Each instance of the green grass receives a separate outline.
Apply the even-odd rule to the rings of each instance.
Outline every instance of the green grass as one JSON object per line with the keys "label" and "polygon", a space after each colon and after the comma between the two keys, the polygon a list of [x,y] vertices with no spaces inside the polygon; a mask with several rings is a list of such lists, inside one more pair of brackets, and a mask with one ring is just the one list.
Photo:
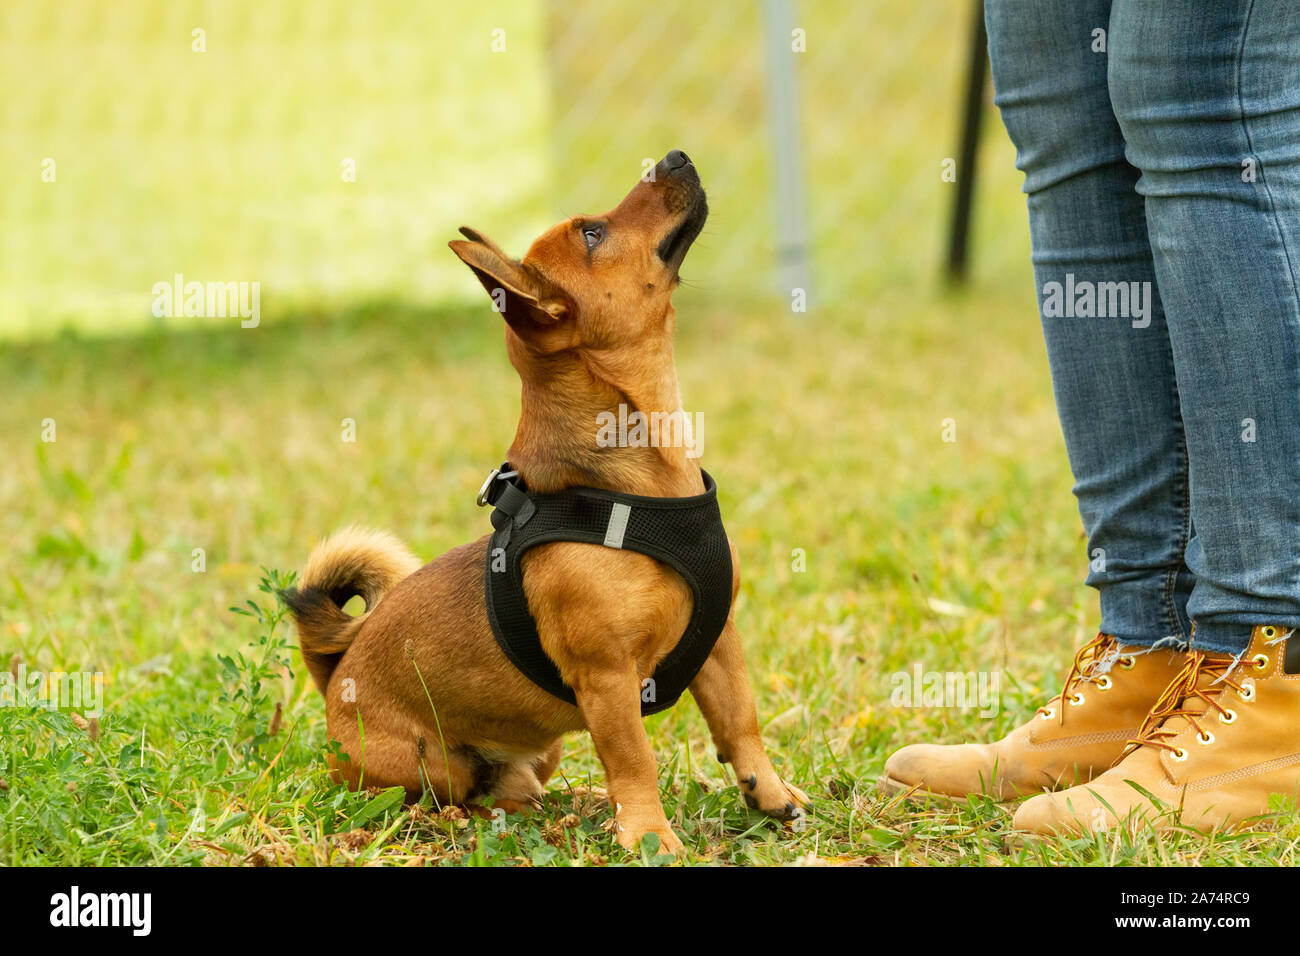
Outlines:
{"label": "green grass", "polygon": [[[353,520],[394,529],[427,558],[484,531],[487,517],[471,503],[484,469],[499,459],[515,424],[517,387],[488,307],[443,312],[376,306],[248,330],[169,333],[108,342],[71,338],[10,348],[0,359],[7,390],[0,567],[0,647],[29,669],[104,672],[108,684],[96,741],[62,712],[0,706],[0,860],[7,863],[635,863],[613,843],[589,791],[603,780],[588,737],[571,737],[546,810],[494,833],[489,824],[396,805],[391,794],[352,794],[326,780],[324,710],[291,649],[292,633],[269,594],[258,590],[259,565],[291,571],[321,534]],[[886,300],[866,341],[851,309],[792,318],[779,309],[683,312],[678,353],[685,404],[707,417],[705,463],[719,478],[726,524],[740,550],[744,583],[737,613],[767,741],[779,770],[812,794],[816,812],[800,832],[746,811],[691,702],[647,721],[660,762],[663,799],[694,863],[1178,863],[1295,862],[1296,825],[1286,821],[1251,836],[1212,840],[1183,834],[1005,847],[1006,811],[979,799],[954,809],[906,807],[879,797],[873,785],[887,753],[907,740],[987,738],[1021,722],[1056,685],[1071,649],[1092,634],[1094,598],[1080,586],[1082,544],[1027,291],[1010,297],[979,287],[966,296]],[[927,669],[1004,670],[1001,712],[986,721],[973,711],[892,708],[890,676],[919,662]],[[356,419],[357,442],[341,442],[341,419]],[[942,419],[956,419],[957,442],[941,442]],[[792,572],[792,549],[806,550],[807,571]],[[40,442],[45,418],[56,420],[57,441]],[[206,550],[206,572],[192,571],[193,548]],[[278,734],[268,736],[277,703],[283,710]]]}

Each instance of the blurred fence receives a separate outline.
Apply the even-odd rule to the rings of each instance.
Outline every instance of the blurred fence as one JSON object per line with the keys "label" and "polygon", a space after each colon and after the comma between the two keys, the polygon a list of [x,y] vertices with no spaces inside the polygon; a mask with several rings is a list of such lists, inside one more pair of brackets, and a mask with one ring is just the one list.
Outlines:
{"label": "blurred fence", "polygon": [[[480,222],[514,245],[546,222],[549,99],[543,57],[541,0],[448,3],[426,0],[221,0],[3,0],[0,4],[0,253],[0,336],[49,333],[67,327],[101,333],[194,323],[151,315],[152,286],[180,274],[188,280],[258,282],[266,316],[336,308],[360,301],[432,304],[470,297],[473,280],[445,246],[461,222]],[[506,51],[494,50],[493,30],[509,30]]]}
{"label": "blurred fence", "polygon": [[[591,0],[547,3],[547,58],[555,113],[552,145],[555,167],[555,213],[601,212],[621,196],[646,160],[678,146],[694,158],[710,195],[711,219],[685,270],[715,294],[742,296],[757,290],[789,295],[781,266],[805,238],[811,263],[812,301],[833,302],[898,283],[935,281],[940,273],[954,181],[944,177],[945,163],[956,158],[972,7],[962,0],[901,4],[824,0],[703,3],[679,0],[630,7]],[[775,158],[787,146],[799,157],[804,229],[780,215]],[[782,143],[783,131],[772,115],[773,84],[791,82],[797,121],[794,143]],[[781,21],[782,6],[793,11],[788,25]]]}
{"label": "blurred fence", "polygon": [[[796,280],[808,285],[810,304],[865,301],[877,291],[933,284],[939,277],[955,184],[942,173],[957,152],[970,0],[737,0],[613,3],[608,0],[487,0],[469,5],[397,0],[285,2],[178,0],[5,0],[0,13],[0,277],[0,338],[64,327],[116,332],[186,320],[151,316],[153,285],[182,273],[187,280],[260,283],[263,312],[271,316],[362,301],[438,303],[481,294],[444,244],[462,222],[479,227],[515,253],[556,217],[611,208],[642,173],[642,162],[681,147],[695,159],[711,198],[711,219],[687,262],[685,295],[706,294],[714,307],[757,294],[786,296]],[[986,136],[986,149],[1001,149],[979,201],[974,243],[981,270],[1024,259],[1023,214],[1005,136]],[[774,158],[785,153],[799,173],[781,221],[774,198]],[[781,247],[807,244],[810,277],[779,276]],[[770,103],[784,99],[795,121],[790,133],[771,122]],[[789,22],[765,21],[765,10],[789,9]]]}

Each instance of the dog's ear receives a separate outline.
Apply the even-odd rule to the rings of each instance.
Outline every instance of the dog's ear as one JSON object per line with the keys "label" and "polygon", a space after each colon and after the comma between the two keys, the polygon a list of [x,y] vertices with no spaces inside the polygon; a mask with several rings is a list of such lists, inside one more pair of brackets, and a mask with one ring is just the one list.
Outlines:
{"label": "dog's ear", "polygon": [[461,226],[460,231],[467,239],[449,241],[449,248],[468,265],[492,299],[494,309],[502,314],[512,329],[523,339],[539,351],[553,352],[576,344],[572,318],[573,304],[561,290],[551,287],[518,261],[510,258],[494,243],[473,229]]}

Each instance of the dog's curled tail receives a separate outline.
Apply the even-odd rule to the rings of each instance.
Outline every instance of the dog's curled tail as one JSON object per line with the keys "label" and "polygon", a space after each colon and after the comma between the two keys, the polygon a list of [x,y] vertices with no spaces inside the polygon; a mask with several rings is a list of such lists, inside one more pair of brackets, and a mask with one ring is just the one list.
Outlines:
{"label": "dog's curled tail", "polygon": [[[385,532],[363,528],[353,525],[327,538],[312,551],[298,587],[281,591],[280,595],[297,622],[302,657],[320,692],[325,695],[331,674],[354,638],[361,623],[387,591],[420,567],[422,563],[395,537]],[[342,610],[344,604],[357,594],[365,601],[365,614],[353,617]]]}

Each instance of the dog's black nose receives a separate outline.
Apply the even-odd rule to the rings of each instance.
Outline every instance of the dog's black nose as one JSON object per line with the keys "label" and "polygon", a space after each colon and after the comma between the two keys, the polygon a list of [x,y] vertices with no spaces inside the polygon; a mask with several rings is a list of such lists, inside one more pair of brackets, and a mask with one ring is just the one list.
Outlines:
{"label": "dog's black nose", "polygon": [[666,154],[663,161],[667,169],[672,170],[678,169],[690,164],[691,160],[682,150],[674,149]]}

